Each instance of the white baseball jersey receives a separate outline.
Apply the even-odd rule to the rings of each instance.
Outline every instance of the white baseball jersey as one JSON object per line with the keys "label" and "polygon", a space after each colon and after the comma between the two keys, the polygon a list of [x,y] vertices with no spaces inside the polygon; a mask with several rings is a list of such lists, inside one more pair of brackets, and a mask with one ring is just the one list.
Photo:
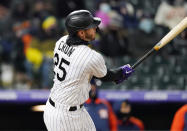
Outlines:
{"label": "white baseball jersey", "polygon": [[56,108],[52,107],[48,101],[44,113],[44,120],[48,130],[54,130],[52,131],[60,130],[58,131],[65,130],[72,130],[70,131],[77,130],[95,130],[95,127],[89,115],[84,107],[73,112],[68,110],[68,107],[73,106],[81,105],[87,100],[89,96],[89,92],[91,88],[90,81],[93,76],[100,78],[105,76],[107,72],[107,68],[106,68],[104,59],[100,54],[85,45],[77,45],[69,46],[65,43],[68,36],[64,36],[59,40],[57,42],[54,51],[54,84],[50,94],[50,98],[54,101],[57,106]]}

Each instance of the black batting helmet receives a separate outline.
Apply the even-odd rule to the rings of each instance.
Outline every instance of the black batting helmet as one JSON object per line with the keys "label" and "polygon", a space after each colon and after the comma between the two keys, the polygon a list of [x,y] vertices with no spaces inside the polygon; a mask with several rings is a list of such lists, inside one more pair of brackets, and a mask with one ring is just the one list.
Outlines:
{"label": "black batting helmet", "polygon": [[93,28],[98,26],[100,24],[101,20],[101,19],[97,17],[93,17],[93,15],[87,10],[76,10],[78,11],[74,11],[69,14],[66,19],[65,24],[67,30],[69,34],[74,34],[78,31],[82,29],[84,30],[85,29]]}

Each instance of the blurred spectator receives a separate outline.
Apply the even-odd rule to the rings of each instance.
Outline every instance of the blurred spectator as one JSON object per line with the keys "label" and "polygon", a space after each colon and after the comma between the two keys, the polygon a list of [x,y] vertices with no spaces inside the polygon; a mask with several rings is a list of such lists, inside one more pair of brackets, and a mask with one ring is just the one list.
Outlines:
{"label": "blurred spectator", "polygon": [[162,1],[157,11],[155,18],[155,22],[156,24],[165,26],[169,28],[170,29],[171,29],[176,25],[186,16],[187,16],[187,3],[183,0],[167,0],[167,3],[166,1]]}
{"label": "blurred spectator", "polygon": [[4,19],[8,13],[8,8],[4,7],[6,6],[0,5],[0,20]]}
{"label": "blurred spectator", "polygon": [[154,23],[153,19],[150,14],[147,13],[146,15],[146,13],[141,17],[139,25],[139,29],[148,34],[152,33],[154,28]]}
{"label": "blurred spectator", "polygon": [[[160,26],[162,27],[163,33],[164,34],[165,34],[174,27],[186,16],[187,16],[187,3],[183,0],[168,0],[166,1],[162,1],[156,13],[155,19],[155,23]],[[174,44],[170,44],[168,48],[169,52],[169,54],[176,55],[178,55],[180,53],[177,49]],[[174,43],[173,41],[170,42]]]}
{"label": "blurred spectator", "polygon": [[121,56],[125,56],[124,55],[129,53],[128,46],[128,39],[127,37],[128,33],[127,31],[123,29],[123,27],[122,20],[123,22],[122,16],[115,11],[112,11],[109,13],[110,21],[107,29],[100,33],[100,37],[99,50],[106,56],[113,58]]}
{"label": "blurred spectator", "polygon": [[1,86],[6,87],[11,87],[13,82],[13,67],[10,62],[11,62],[11,57],[10,53],[12,50],[12,43],[9,39],[8,33],[11,28],[9,19],[10,17],[10,10],[6,7],[4,5],[0,5],[0,64],[0,82]]}
{"label": "blurred spectator", "polygon": [[25,56],[24,47],[25,47],[24,43],[25,35],[26,37],[29,33],[29,32],[31,25],[29,20],[30,18],[30,5],[29,1],[23,0],[16,0],[11,3],[11,16],[10,21],[11,19],[12,25],[11,23],[13,33],[12,44],[13,42],[12,50],[10,54],[12,54],[12,60],[14,67],[14,73],[15,77],[14,84],[14,88],[19,89],[30,89],[30,86],[27,80],[28,80],[28,78],[25,74],[25,65],[24,67]]}
{"label": "blurred spectator", "polygon": [[173,121],[171,125],[171,131],[186,131],[187,129],[187,104],[184,105],[180,108],[178,110],[175,114],[175,117],[174,115]]}
{"label": "blurred spectator", "polygon": [[117,131],[117,120],[115,114],[114,114],[111,106],[108,101],[98,98],[98,90],[97,88],[94,80],[92,80],[91,83],[91,89],[90,94],[89,92],[90,97],[85,104],[85,106],[88,112],[92,118],[96,127],[96,130],[99,131]]}
{"label": "blurred spectator", "polygon": [[55,14],[54,7],[52,4],[53,3],[49,0],[44,0],[46,1],[40,0],[36,0],[36,1],[33,5],[31,12],[32,16],[34,19],[38,19],[42,20],[50,14],[54,15]]}
{"label": "blurred spectator", "polygon": [[33,35],[28,47],[26,49],[26,59],[27,57],[26,65],[26,69],[28,76],[29,74],[30,79],[34,81],[34,83],[40,83],[41,80],[41,85],[36,85],[39,86],[46,89],[49,88],[52,80],[52,76],[50,75],[52,71],[52,67],[53,63],[52,59],[53,55],[53,50],[55,45],[55,41],[59,38],[58,33],[57,23],[57,19],[53,16],[48,16],[47,18],[42,21],[40,29],[35,35]]}
{"label": "blurred spectator", "polygon": [[11,25],[12,23],[10,17],[11,19],[11,11],[7,8],[4,6],[0,5],[0,48],[1,48],[0,52],[1,56],[0,55],[1,62],[4,62],[9,63],[11,60],[11,53],[13,44],[11,40],[12,40],[12,36],[13,34],[9,32],[12,30],[12,26]]}
{"label": "blurred spectator", "polygon": [[143,122],[139,119],[135,117],[132,116],[131,111],[131,106],[128,100],[126,100],[122,102],[120,108],[117,112],[118,124],[118,130],[122,131],[123,130],[131,130],[142,131],[144,130],[144,126]]}
{"label": "blurred spectator", "polygon": [[[8,82],[3,82],[4,80],[9,81],[8,83],[16,84],[18,79],[26,79],[23,72],[25,71],[24,68],[24,64],[25,56],[23,50],[24,45],[23,44],[22,38],[26,33],[27,35],[30,26],[29,17],[29,3],[23,0],[22,1],[18,0],[14,0],[16,1],[12,1],[10,6],[10,10],[7,9],[7,12],[5,9],[6,15],[3,15],[3,17],[0,22],[1,23],[1,27],[2,35],[0,44],[2,48],[2,58],[1,58],[3,65],[7,68],[2,68],[2,85],[3,87],[7,87],[7,84],[3,84]],[[6,79],[3,78],[3,76],[6,76]],[[6,75],[8,76],[4,75],[3,74],[8,74]],[[13,83],[13,79],[15,83]],[[12,77],[14,76],[14,79]],[[12,86],[11,84],[9,85]]]}
{"label": "blurred spectator", "polygon": [[110,19],[109,14],[111,10],[111,8],[109,4],[110,3],[103,2],[99,4],[99,9],[96,11],[95,16],[101,18],[101,24],[99,26],[100,29],[103,30],[106,28],[107,28],[108,24],[109,26]]}
{"label": "blurred spectator", "polygon": [[13,80],[13,69],[12,65],[6,63],[5,65],[5,63],[1,63],[1,74],[0,78],[2,86],[5,87],[7,88],[5,89],[12,88]]}
{"label": "blurred spectator", "polygon": [[25,20],[29,18],[29,15],[30,11],[29,13],[30,9],[29,2],[25,0],[14,0],[13,2],[12,0],[11,8],[12,12],[11,13],[13,18],[17,21],[21,21]]}
{"label": "blurred spectator", "polygon": [[127,1],[123,1],[119,2],[119,11],[123,18],[123,26],[126,28],[137,28],[138,24],[138,18],[137,20],[135,10],[132,4],[126,0]]}

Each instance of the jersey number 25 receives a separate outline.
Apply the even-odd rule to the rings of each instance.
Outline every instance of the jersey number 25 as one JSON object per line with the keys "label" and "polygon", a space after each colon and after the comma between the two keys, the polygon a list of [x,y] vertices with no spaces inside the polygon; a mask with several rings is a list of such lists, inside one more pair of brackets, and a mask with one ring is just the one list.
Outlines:
{"label": "jersey number 25", "polygon": [[[57,79],[60,81],[66,80],[65,79],[67,73],[65,69],[62,65],[63,63],[67,65],[68,65],[71,63],[69,62],[63,58],[60,59],[62,60],[59,60],[59,59],[59,55],[56,53],[55,52],[54,59],[56,59],[54,63],[56,67],[57,65],[58,67],[63,73],[63,75],[61,76],[59,76],[59,73],[54,72],[56,76],[57,74]],[[60,65],[59,62],[59,61],[60,61]]]}

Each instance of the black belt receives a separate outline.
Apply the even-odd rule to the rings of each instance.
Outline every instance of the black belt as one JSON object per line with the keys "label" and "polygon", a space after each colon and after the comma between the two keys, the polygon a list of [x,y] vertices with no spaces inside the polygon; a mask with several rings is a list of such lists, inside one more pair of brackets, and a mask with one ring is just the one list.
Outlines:
{"label": "black belt", "polygon": [[[73,106],[69,108],[69,111],[76,111],[77,110],[77,106]],[[55,107],[55,103],[50,97],[49,99],[49,103],[54,107]],[[83,104],[81,104],[80,107],[81,109],[83,106]]]}

